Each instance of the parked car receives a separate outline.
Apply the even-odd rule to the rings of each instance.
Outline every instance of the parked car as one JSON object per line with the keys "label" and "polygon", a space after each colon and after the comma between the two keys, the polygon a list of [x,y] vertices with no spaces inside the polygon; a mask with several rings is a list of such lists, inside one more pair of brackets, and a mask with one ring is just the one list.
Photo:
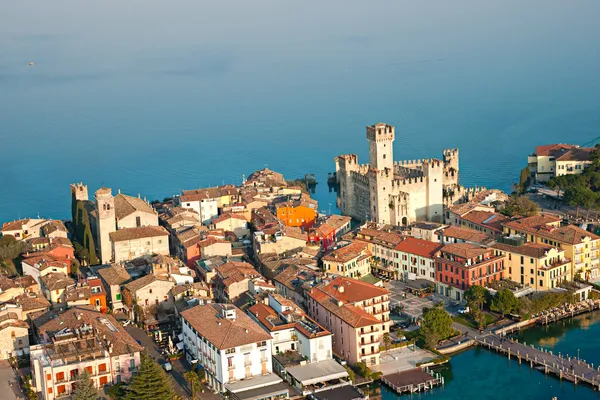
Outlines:
{"label": "parked car", "polygon": [[163,364],[163,369],[167,372],[168,372],[172,371],[172,367],[171,363],[167,362],[168,363]]}
{"label": "parked car", "polygon": [[468,306],[466,307],[461,307],[456,311],[460,314],[465,314],[470,312],[470,308]]}

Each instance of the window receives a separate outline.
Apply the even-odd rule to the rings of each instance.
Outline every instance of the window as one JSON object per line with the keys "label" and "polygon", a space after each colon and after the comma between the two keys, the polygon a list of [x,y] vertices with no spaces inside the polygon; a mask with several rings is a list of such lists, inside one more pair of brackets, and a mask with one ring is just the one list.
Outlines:
{"label": "window", "polygon": [[136,218],[136,227],[141,227],[141,218],[142,217],[138,216]]}
{"label": "window", "polygon": [[121,295],[122,294],[118,293],[115,295],[115,299],[118,301],[122,300],[121,299]]}
{"label": "window", "polygon": [[152,289],[149,289],[149,293],[152,294]]}

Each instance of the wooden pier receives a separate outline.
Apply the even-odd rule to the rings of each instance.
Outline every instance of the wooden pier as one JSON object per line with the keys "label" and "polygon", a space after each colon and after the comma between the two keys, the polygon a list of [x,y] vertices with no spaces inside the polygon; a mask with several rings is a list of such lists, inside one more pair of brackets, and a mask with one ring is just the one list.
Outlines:
{"label": "wooden pier", "polygon": [[381,382],[387,385],[399,394],[406,393],[413,393],[425,391],[432,389],[436,386],[444,384],[444,378],[437,374],[431,373],[419,368],[412,370],[390,374],[380,378]]}
{"label": "wooden pier", "polygon": [[529,363],[531,368],[535,368],[547,374],[552,374],[556,376],[560,379],[564,379],[572,382],[575,384],[584,383],[590,385],[595,389],[600,390],[600,367],[594,368],[594,364],[589,364],[578,356],[574,357],[569,355],[555,354],[551,351],[529,345],[513,340],[506,339],[497,335],[489,335],[481,338],[475,338],[481,346],[498,352],[505,355],[509,358],[517,359],[519,363]]}
{"label": "wooden pier", "polygon": [[571,310],[565,311],[563,310],[552,313],[545,314],[537,317],[537,323],[541,325],[546,325],[550,323],[559,321],[563,319],[569,318],[596,310],[600,309],[600,302],[591,302],[587,304],[587,307],[579,307]]}

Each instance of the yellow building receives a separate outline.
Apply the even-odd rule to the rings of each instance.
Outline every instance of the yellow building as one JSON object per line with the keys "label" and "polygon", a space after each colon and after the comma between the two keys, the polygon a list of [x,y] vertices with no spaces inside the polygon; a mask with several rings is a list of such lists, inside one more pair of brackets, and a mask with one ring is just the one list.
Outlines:
{"label": "yellow building", "polygon": [[333,251],[322,258],[325,273],[339,275],[352,278],[359,278],[371,272],[371,253],[364,242],[356,241],[349,245]]}
{"label": "yellow building", "polygon": [[520,243],[512,237],[514,244],[503,243],[499,242],[491,246],[496,251],[496,255],[505,256],[505,278],[530,287],[536,291],[545,291],[558,287],[562,281],[572,281],[571,268],[571,260],[565,257],[565,251],[545,244],[527,242],[523,243],[522,237]]}
{"label": "yellow building", "polygon": [[556,176],[571,174],[578,174],[582,173],[586,166],[591,163],[591,152],[594,148],[582,148],[576,145],[562,144],[550,144],[552,145],[537,146],[534,154],[528,156],[528,163],[531,170],[535,177],[536,181],[545,182]]}
{"label": "yellow building", "polygon": [[600,277],[600,237],[592,233],[573,225],[560,227],[560,218],[548,215],[538,215],[508,222],[504,226],[504,233],[509,235],[513,234],[522,235],[527,242],[539,243],[555,247],[564,252],[564,256],[571,261],[571,275],[574,279],[578,275],[583,279],[589,280]]}

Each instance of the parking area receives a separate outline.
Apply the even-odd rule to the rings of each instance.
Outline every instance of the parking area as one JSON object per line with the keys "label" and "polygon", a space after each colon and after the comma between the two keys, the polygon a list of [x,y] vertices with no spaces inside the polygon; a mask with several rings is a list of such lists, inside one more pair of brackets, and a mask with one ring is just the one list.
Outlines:
{"label": "parking area", "polygon": [[443,301],[445,310],[452,315],[456,315],[460,305],[455,301],[449,298],[436,293],[431,293],[424,297],[420,297],[412,294],[407,290],[406,282],[396,280],[384,283],[384,287],[390,290],[390,309],[394,309],[398,306],[402,307],[402,312],[408,320],[416,321],[422,318],[423,308],[430,308]]}

